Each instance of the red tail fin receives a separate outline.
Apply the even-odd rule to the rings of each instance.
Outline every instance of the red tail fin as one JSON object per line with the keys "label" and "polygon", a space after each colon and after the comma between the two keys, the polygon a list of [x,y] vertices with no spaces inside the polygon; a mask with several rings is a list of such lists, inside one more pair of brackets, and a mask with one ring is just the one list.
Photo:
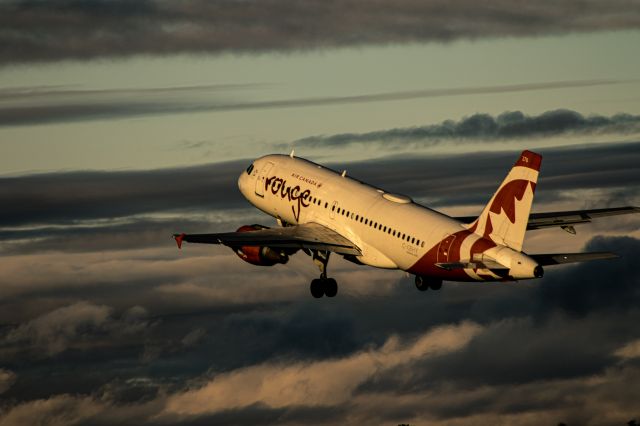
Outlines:
{"label": "red tail fin", "polygon": [[496,243],[510,247],[521,252],[525,234],[542,159],[541,155],[525,149],[521,154],[509,173],[476,221],[470,226],[470,230],[492,240]]}

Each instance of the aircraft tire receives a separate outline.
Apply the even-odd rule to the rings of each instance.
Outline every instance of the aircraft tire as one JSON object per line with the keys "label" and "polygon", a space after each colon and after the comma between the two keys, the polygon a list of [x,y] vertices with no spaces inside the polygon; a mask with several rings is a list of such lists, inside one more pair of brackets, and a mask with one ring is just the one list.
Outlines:
{"label": "aircraft tire", "polygon": [[332,278],[329,278],[324,281],[324,292],[327,297],[335,297],[338,291],[338,286],[336,280]]}
{"label": "aircraft tire", "polygon": [[415,279],[415,283],[416,287],[419,291],[425,291],[429,289],[429,286],[426,279],[422,276],[416,275]]}
{"label": "aircraft tire", "polygon": [[311,282],[310,287],[310,291],[313,297],[316,298],[320,298],[324,296],[325,290],[323,281],[319,279],[313,279]]}
{"label": "aircraft tire", "polygon": [[436,291],[441,289],[443,284],[442,280],[438,279],[432,279],[427,281],[428,287],[433,290]]}

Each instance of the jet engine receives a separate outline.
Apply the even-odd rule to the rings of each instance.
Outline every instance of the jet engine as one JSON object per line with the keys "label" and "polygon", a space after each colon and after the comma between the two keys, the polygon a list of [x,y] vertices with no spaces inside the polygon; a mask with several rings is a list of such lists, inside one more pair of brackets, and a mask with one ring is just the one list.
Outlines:
{"label": "jet engine", "polygon": [[[290,253],[278,249],[274,249],[267,246],[243,246],[234,250],[241,259],[248,263],[259,266],[272,266],[279,263],[284,264],[288,263]],[[236,232],[248,232],[270,228],[260,225],[254,224],[241,226]]]}

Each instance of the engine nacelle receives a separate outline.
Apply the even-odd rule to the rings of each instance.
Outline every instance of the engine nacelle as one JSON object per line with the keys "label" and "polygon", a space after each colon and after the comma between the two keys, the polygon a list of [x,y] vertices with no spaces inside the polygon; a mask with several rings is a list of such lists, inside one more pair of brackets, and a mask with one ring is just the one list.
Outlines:
{"label": "engine nacelle", "polygon": [[[243,260],[248,263],[259,266],[272,266],[279,263],[282,264],[286,264],[290,258],[287,252],[271,248],[267,246],[243,246],[235,250],[236,254]],[[236,232],[247,232],[270,228],[264,226],[255,224],[256,225],[245,225],[240,227]]]}

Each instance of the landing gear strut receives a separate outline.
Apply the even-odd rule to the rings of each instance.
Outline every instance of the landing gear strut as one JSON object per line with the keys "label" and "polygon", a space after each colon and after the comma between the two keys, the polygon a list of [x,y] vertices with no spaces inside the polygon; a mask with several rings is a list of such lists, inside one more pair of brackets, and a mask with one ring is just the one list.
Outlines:
{"label": "landing gear strut", "polygon": [[415,284],[418,290],[425,291],[429,289],[436,290],[441,289],[442,285],[442,279],[432,277],[416,275],[415,280]]}
{"label": "landing gear strut", "polygon": [[320,270],[321,274],[319,279],[315,279],[311,281],[310,288],[311,293],[314,298],[321,298],[324,294],[328,297],[333,297],[337,295],[338,288],[336,280],[332,278],[327,278],[327,274],[326,271],[330,253],[329,251],[313,250],[312,252],[313,260]]}

